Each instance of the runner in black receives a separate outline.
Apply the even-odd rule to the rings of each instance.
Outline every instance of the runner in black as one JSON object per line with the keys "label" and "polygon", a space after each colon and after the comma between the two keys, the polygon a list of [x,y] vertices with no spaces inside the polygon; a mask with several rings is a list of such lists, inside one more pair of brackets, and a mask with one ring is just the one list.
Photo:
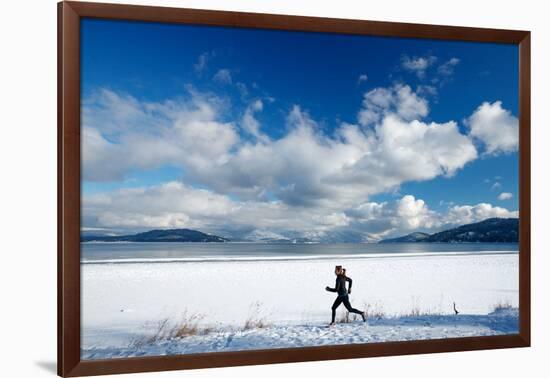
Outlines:
{"label": "runner in black", "polygon": [[[366,314],[352,307],[349,301],[349,294],[351,294],[352,283],[352,279],[345,275],[345,269],[341,268],[343,267],[339,265],[335,267],[336,281],[335,288],[326,287],[326,290],[332,292],[336,292],[338,295],[332,306],[332,320],[330,324],[332,326],[335,322],[336,309],[343,303],[347,310],[352,313],[360,314],[364,322],[366,321]],[[346,290],[346,282],[349,282],[349,288],[350,289]]]}

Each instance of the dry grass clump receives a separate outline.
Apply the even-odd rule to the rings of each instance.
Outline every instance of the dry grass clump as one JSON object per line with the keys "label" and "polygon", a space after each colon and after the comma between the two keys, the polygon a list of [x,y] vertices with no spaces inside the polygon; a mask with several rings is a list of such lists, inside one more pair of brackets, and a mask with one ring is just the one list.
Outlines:
{"label": "dry grass clump", "polygon": [[167,338],[179,338],[201,334],[205,334],[206,328],[201,328],[200,323],[204,318],[206,316],[199,314],[193,314],[188,317],[185,312],[181,320],[175,324],[170,330]]}
{"label": "dry grass clump", "polygon": [[440,312],[434,311],[430,309],[421,309],[420,307],[416,306],[414,307],[413,307],[409,313],[405,314],[405,316],[416,317],[427,316],[442,315]]}
{"label": "dry grass clump", "polygon": [[180,321],[173,322],[168,318],[163,319],[155,324],[154,331],[150,334],[135,337],[130,343],[130,347],[138,348],[158,342],[201,334],[207,334],[214,331],[214,327],[210,326],[206,327],[201,327],[200,323],[204,318],[205,316],[201,314],[192,314],[188,315],[186,310],[182,315]]}
{"label": "dry grass clump", "polygon": [[269,322],[267,321],[267,317],[264,313],[263,309],[263,305],[260,301],[256,301],[250,305],[249,314],[243,326],[243,330],[247,330],[254,329],[265,328],[269,326]]}
{"label": "dry grass clump", "polygon": [[433,309],[427,309],[422,307],[420,303],[421,303],[421,301],[420,297],[414,296],[412,297],[411,298],[411,310],[407,313],[405,313],[401,316],[410,317],[433,316],[438,316],[443,314],[442,310],[437,311]]}
{"label": "dry grass clump", "polygon": [[345,311],[340,312],[339,316],[337,316],[336,321],[336,323],[350,323],[350,314],[347,310]]}
{"label": "dry grass clump", "polygon": [[374,319],[379,319],[383,318],[387,316],[381,304],[377,302],[374,305],[366,302],[364,302],[363,307],[365,312],[367,316],[367,318]]}
{"label": "dry grass clump", "polygon": [[505,301],[499,301],[501,302],[497,302],[494,306],[493,304],[493,312],[495,312],[501,310],[508,310],[513,308],[513,307],[509,302]]}

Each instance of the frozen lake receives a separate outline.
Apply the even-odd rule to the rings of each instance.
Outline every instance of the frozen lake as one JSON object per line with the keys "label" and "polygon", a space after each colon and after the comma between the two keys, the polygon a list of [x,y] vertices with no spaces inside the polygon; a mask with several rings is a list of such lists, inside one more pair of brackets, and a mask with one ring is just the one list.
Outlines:
{"label": "frozen lake", "polygon": [[135,334],[146,333],[162,319],[176,319],[184,314],[200,316],[202,325],[220,328],[241,328],[250,317],[260,318],[272,326],[306,325],[328,323],[330,319],[330,308],[336,296],[324,290],[325,286],[334,286],[334,265],[343,265],[353,280],[353,289],[350,298],[352,305],[360,309],[370,308],[389,317],[398,317],[415,312],[446,315],[453,313],[453,301],[461,314],[486,315],[499,303],[518,307],[518,257],[516,244],[394,244],[288,245],[221,243],[212,244],[180,243],[138,243],[116,244],[83,244],[82,261],[82,327],[83,347],[125,345]]}

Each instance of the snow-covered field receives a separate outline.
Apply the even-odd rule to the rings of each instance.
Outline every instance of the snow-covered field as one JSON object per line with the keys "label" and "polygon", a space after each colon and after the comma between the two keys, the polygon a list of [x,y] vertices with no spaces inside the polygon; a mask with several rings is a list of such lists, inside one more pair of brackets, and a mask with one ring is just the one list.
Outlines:
{"label": "snow-covered field", "polygon": [[97,359],[198,353],[255,349],[266,349],[379,342],[450,338],[457,337],[499,335],[518,332],[518,309],[500,309],[488,315],[430,315],[393,318],[370,318],[366,324],[361,322],[344,323],[329,327],[325,325],[287,325],[245,330],[239,329],[226,329],[199,335],[180,337],[148,343],[144,345],[131,345],[127,347],[119,347],[91,346],[83,350],[82,359]]}
{"label": "snow-covered field", "polygon": [[[452,253],[377,255],[373,257],[346,257],[318,259],[239,259],[232,261],[199,261],[91,263],[82,263],[82,358],[104,358],[140,355],[157,355],[232,350],[389,341],[499,334],[517,332],[517,312],[511,310],[490,315],[497,303],[518,307],[518,255],[514,253]],[[324,291],[324,286],[334,286],[333,266],[343,264],[353,279],[353,289],[350,298],[353,306],[383,315],[370,318],[366,325],[360,321],[326,328],[335,294]],[[136,340],[144,340],[157,332],[159,322],[166,319],[174,323],[183,317],[193,318],[199,334],[168,340],[160,340],[137,347]],[[244,330],[246,321],[263,324],[264,328]],[[460,313],[457,317],[453,314],[453,301]],[[338,317],[346,310],[341,306]],[[421,314],[411,318],[410,313]]]}

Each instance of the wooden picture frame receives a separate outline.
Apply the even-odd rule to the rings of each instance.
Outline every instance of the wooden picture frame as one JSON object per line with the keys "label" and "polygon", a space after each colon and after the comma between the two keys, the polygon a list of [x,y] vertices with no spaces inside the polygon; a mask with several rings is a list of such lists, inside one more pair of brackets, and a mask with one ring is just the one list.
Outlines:
{"label": "wooden picture frame", "polygon": [[[58,375],[63,376],[78,376],[231,366],[370,357],[517,347],[528,347],[530,343],[530,105],[530,32],[521,31],[339,19],[173,8],[76,2],[60,2],[58,6]],[[519,121],[520,125],[519,146],[520,189],[519,194],[520,223],[519,244],[519,313],[520,319],[519,334],[509,335],[330,346],[214,353],[89,361],[80,359],[80,283],[80,188],[81,182],[80,147],[80,23],[81,18],[91,18],[237,27],[395,37],[469,41],[515,44],[519,46]]]}

